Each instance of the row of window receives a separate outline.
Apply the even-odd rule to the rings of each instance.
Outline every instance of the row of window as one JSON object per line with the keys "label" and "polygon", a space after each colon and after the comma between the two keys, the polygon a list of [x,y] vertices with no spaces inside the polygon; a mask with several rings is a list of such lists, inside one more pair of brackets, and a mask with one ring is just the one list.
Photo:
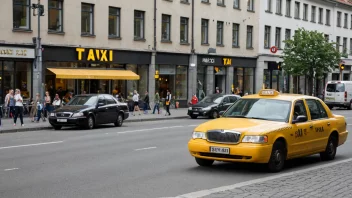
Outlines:
{"label": "row of window", "polygon": [[[322,8],[318,8],[317,10],[317,6],[311,5],[310,12],[310,21],[314,23],[318,21],[319,25],[324,23],[324,9]],[[294,8],[294,18],[297,19],[301,19],[301,3],[297,1],[295,1]],[[276,14],[279,15],[283,15],[282,6],[284,0],[275,0],[276,2]],[[308,21],[309,11],[309,5],[307,4],[303,4],[303,19],[304,21]],[[285,0],[286,6],[286,12],[285,16],[288,17],[292,17],[291,14],[291,7],[292,1],[290,0]],[[331,25],[331,10],[327,9],[325,11],[325,24],[329,26]],[[272,13],[272,6],[273,0],[266,0],[266,12],[271,13]],[[342,12],[338,11],[337,12],[337,27],[342,27]],[[348,19],[349,15],[348,13],[344,13],[343,27],[348,29]],[[350,17],[350,27],[352,30],[352,14]]]}
{"label": "row of window", "polygon": [[[253,12],[254,10],[254,0],[247,0],[247,10]],[[241,7],[240,0],[232,0],[233,1],[233,8],[237,9],[241,9]],[[217,4],[218,6],[222,6],[225,7],[226,5],[226,0],[217,0]],[[201,0],[202,3],[210,4],[210,0]],[[187,0],[186,0],[187,2],[189,1]],[[228,1],[232,1],[230,0],[228,0]]]}

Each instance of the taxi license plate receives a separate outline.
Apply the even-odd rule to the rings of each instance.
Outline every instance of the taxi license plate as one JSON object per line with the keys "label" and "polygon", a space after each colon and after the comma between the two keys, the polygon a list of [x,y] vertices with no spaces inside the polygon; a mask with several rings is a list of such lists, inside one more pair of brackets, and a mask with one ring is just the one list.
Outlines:
{"label": "taxi license plate", "polygon": [[57,122],[67,122],[67,119],[57,119]]}
{"label": "taxi license plate", "polygon": [[230,150],[229,148],[221,147],[210,147],[210,152],[213,153],[226,154],[230,154]]}

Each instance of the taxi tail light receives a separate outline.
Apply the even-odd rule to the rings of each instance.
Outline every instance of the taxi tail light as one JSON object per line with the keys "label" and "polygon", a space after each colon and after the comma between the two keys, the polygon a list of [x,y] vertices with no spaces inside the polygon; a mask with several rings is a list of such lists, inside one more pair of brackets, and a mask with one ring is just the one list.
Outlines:
{"label": "taxi tail light", "polygon": [[345,91],[344,93],[345,103],[347,100],[347,91]]}

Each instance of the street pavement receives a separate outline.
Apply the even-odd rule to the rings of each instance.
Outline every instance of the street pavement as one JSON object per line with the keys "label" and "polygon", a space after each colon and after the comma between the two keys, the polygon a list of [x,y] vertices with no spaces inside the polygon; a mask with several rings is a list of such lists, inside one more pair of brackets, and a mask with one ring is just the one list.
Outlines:
{"label": "street pavement", "polygon": [[[48,121],[42,121],[42,118],[39,123],[35,122],[31,122],[31,119],[28,117],[24,117],[24,127],[22,127],[19,118],[17,120],[17,125],[13,126],[14,122],[13,119],[9,118],[3,118],[1,121],[0,133],[22,132],[27,131],[41,130],[50,129],[52,128]],[[149,111],[148,114],[144,114],[142,110],[141,115],[140,116],[137,112],[134,117],[130,111],[130,117],[126,120],[123,122],[141,122],[145,121],[166,120],[173,119],[188,118],[187,111],[189,110],[186,108],[181,108],[179,109],[172,109],[170,110],[171,114],[171,116],[165,116],[165,110],[163,110],[161,114],[152,114],[152,111]]]}
{"label": "street pavement", "polygon": [[[269,197],[273,195],[282,197],[294,195],[306,197],[331,197],[337,195],[347,197],[352,193],[345,186],[352,186],[352,156],[351,135],[346,144],[338,148],[336,159],[330,162],[321,162],[318,155],[288,161],[284,171],[274,174],[268,173],[259,165],[216,162],[212,167],[199,167],[188,152],[187,143],[194,128],[208,119],[175,119],[146,122],[135,122],[125,123],[123,127],[103,126],[93,130],[80,130],[69,128],[58,131],[52,130],[33,131],[29,133],[10,133],[0,134],[0,197],[8,198],[17,197],[35,198],[60,197],[76,197],[80,198],[101,197],[131,197],[135,198],[178,197]],[[352,123],[352,111],[334,109],[334,113],[346,115],[348,123]],[[352,125],[348,125],[348,129],[352,131]],[[341,164],[332,164],[337,162]]]}

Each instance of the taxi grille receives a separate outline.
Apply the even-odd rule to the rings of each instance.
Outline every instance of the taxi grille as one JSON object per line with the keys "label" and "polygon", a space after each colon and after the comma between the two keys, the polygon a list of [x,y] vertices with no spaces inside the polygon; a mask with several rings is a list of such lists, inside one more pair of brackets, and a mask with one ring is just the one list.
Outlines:
{"label": "taxi grille", "polygon": [[230,131],[226,131],[217,130],[213,131],[208,131],[207,133],[207,137],[208,141],[212,142],[221,143],[226,143],[233,144],[238,143],[241,135],[239,132]]}

